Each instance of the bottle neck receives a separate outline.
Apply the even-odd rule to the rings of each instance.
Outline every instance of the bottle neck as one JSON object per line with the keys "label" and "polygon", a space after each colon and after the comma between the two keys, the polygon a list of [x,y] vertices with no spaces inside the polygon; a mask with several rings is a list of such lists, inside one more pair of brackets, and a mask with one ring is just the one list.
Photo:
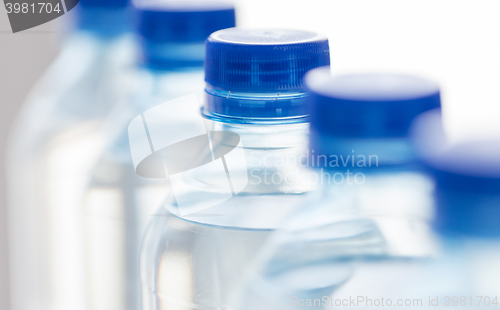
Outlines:
{"label": "bottle neck", "polygon": [[220,118],[218,121],[213,121],[208,122],[210,131],[229,131],[237,133],[241,138],[244,143],[244,147],[250,149],[258,149],[275,150],[296,148],[300,148],[302,152],[306,151],[308,135],[309,124],[304,122],[300,123],[278,124],[266,124],[258,123],[254,124],[250,123],[243,124],[231,122],[231,118],[228,122],[222,122]]}
{"label": "bottle neck", "polygon": [[213,118],[222,118],[231,119],[233,123],[259,122],[265,124],[266,122],[283,123],[298,123],[306,121],[308,96],[306,92],[301,89],[255,93],[237,90],[224,90],[215,88],[207,84],[205,91],[205,103],[203,111],[206,117]]}
{"label": "bottle neck", "polygon": [[275,195],[296,195],[305,193],[315,188],[314,184],[310,184],[306,176],[308,169],[301,163],[306,156],[308,129],[308,123],[271,125],[227,123],[212,121],[208,123],[210,132],[225,131],[230,131],[238,134],[241,142],[241,147],[244,151],[248,181],[242,195],[260,195],[264,194]]}
{"label": "bottle neck", "polygon": [[422,169],[418,163],[407,139],[387,139],[387,141],[373,140],[347,139],[341,142],[336,138],[329,149],[314,149],[312,144],[308,158],[312,177],[321,185],[320,198],[328,208],[334,210],[338,214],[373,215],[406,218],[416,218],[428,221],[434,217],[434,206],[432,196],[434,185],[433,179]]}

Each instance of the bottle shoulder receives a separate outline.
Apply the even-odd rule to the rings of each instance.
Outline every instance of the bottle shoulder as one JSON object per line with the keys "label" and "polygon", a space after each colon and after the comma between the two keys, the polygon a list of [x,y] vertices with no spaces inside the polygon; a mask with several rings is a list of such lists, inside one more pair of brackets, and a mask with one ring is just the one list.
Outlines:
{"label": "bottle shoulder", "polygon": [[244,195],[235,196],[215,206],[189,214],[181,215],[177,206],[165,204],[164,206],[169,214],[194,225],[204,225],[214,227],[221,229],[234,230],[253,231],[257,230],[264,231],[271,231],[279,227],[283,220],[301,204],[306,198],[306,194],[288,195]]}

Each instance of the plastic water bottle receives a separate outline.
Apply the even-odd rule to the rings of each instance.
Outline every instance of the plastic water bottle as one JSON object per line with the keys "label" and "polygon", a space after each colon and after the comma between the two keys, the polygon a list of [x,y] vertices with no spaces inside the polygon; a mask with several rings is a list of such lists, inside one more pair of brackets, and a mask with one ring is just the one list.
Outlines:
{"label": "plastic water bottle", "polygon": [[[430,292],[426,301],[423,295],[423,303],[429,308],[447,309],[451,306],[459,306],[470,309],[490,309],[500,304],[500,264],[498,260],[500,249],[500,230],[498,226],[500,200],[500,141],[473,141],[451,144],[436,137],[436,131],[429,129],[438,127],[437,117],[428,112],[416,122],[416,136],[421,142],[422,156],[436,180],[436,210],[435,229],[440,237],[443,249],[439,259],[422,272],[427,276],[422,283],[433,283],[426,289]],[[400,288],[400,294],[411,295],[412,286]]]}
{"label": "plastic water bottle", "polygon": [[[148,122],[150,115],[155,115],[160,104],[185,96],[202,93],[204,88],[203,67],[205,50],[204,41],[214,31],[235,26],[234,6],[217,3],[156,3],[137,5],[139,21],[137,32],[141,44],[142,60],[137,69],[134,92],[121,108],[110,116],[108,126],[119,133],[100,156],[99,161],[92,173],[83,208],[87,285],[89,292],[89,303],[96,309],[140,309],[139,247],[148,219],[155,213],[167,196],[170,188],[162,167],[147,174],[138,167],[137,176],[130,150],[136,146],[129,144],[128,123],[143,125],[143,119]],[[173,138],[177,132],[187,132],[194,123],[193,117],[200,117],[199,106],[192,109],[168,110],[161,122],[169,137]],[[148,123],[151,131],[154,124]]]}
{"label": "plastic water bottle", "polygon": [[247,30],[232,28],[213,33],[206,42],[205,80],[205,102],[202,111],[207,130],[201,126],[199,133],[165,149],[166,166],[173,189],[165,204],[152,220],[142,246],[141,267],[144,309],[229,309],[230,299],[240,281],[242,272],[279,221],[298,204],[313,186],[303,179],[301,157],[305,156],[308,127],[306,115],[308,98],[302,83],[303,75],[310,69],[329,64],[329,47],[326,37],[311,32],[287,30]]}
{"label": "plastic water bottle", "polygon": [[104,118],[125,95],[129,85],[129,73],[134,56],[133,39],[130,32],[133,17],[126,0],[81,0],[75,10],[76,16],[75,27],[65,40],[59,55],[30,94],[13,126],[8,146],[7,165],[10,273],[11,305],[13,310],[52,309],[87,309],[84,284],[85,272],[83,267],[84,253],[82,246],[81,201],[86,180],[95,158],[104,144],[107,134],[100,129]]}
{"label": "plastic water bottle", "polygon": [[[421,158],[435,181],[436,187],[434,194],[436,209],[433,228],[439,238],[440,250],[431,260],[402,260],[397,257],[389,257],[378,260],[365,260],[357,262],[355,276],[333,296],[340,299],[355,292],[367,296],[384,296],[386,305],[400,308],[447,309],[451,307],[460,307],[466,309],[490,309],[499,305],[500,289],[498,253],[500,253],[500,231],[498,227],[500,198],[499,186],[500,178],[500,141],[465,141],[452,143],[443,130],[440,111],[430,111],[419,116],[413,126],[413,140]],[[365,284],[368,277],[382,279],[369,285]],[[380,299],[370,303],[382,303]],[[366,303],[366,298],[358,306]]]}
{"label": "plastic water bottle", "polygon": [[[500,269],[498,258],[500,251],[500,231],[498,225],[499,218],[500,194],[498,190],[500,183],[500,141],[473,141],[454,144],[442,139],[436,139],[436,135],[442,136],[437,112],[430,112],[417,120],[417,136],[427,147],[421,150],[424,154],[424,159],[436,182],[435,198],[436,204],[436,214],[434,222],[434,228],[440,240],[441,248],[432,258],[423,259],[395,256],[367,256],[356,259],[340,260],[329,260],[330,265],[345,266],[349,263],[353,271],[352,277],[347,281],[331,296],[319,297],[324,308],[341,308],[352,309],[385,307],[395,309],[447,309],[454,307],[465,309],[489,309],[499,306],[500,280],[498,276]],[[292,298],[290,305],[308,302],[314,304],[314,300]]]}
{"label": "plastic water bottle", "polygon": [[[321,187],[317,194],[305,203],[266,244],[248,275],[237,302],[238,309],[291,309],[302,305],[305,301],[318,300],[307,306],[320,308],[324,306],[324,297],[328,303],[330,295],[350,282],[358,273],[351,262],[363,259],[370,260],[379,260],[392,258],[411,259],[431,257],[436,247],[428,223],[432,216],[432,181],[420,168],[408,134],[411,122],[420,113],[440,106],[440,93],[437,83],[413,76],[388,74],[360,74],[332,77],[327,67],[310,71],[306,78],[306,84],[311,93],[311,128],[308,163],[311,174]],[[364,285],[372,285],[390,276],[380,274],[381,280],[369,274]]]}

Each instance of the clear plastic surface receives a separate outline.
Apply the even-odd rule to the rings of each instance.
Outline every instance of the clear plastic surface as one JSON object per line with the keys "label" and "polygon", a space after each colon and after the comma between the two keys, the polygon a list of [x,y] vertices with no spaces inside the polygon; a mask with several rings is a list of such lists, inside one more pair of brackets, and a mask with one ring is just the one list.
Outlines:
{"label": "clear plastic surface", "polygon": [[[186,174],[177,184],[156,216],[152,219],[143,243],[141,259],[141,271],[143,295],[143,309],[228,309],[232,297],[239,286],[243,272],[270,234],[290,212],[300,204],[314,186],[303,177],[303,166],[300,161],[306,153],[307,123],[266,125],[260,124],[237,124],[205,120],[213,141],[216,132],[229,132],[238,134],[241,142],[231,152],[223,156],[228,167],[228,173],[217,173],[217,169],[194,169]],[[224,201],[205,208],[194,208],[222,195],[214,190],[229,179],[233,187],[233,195]],[[187,212],[179,203],[186,196],[192,197],[190,206],[196,212]],[[241,155],[236,160],[228,155],[234,152]],[[198,187],[198,191],[188,190]]]}
{"label": "clear plastic surface", "polygon": [[[119,129],[114,139],[99,156],[97,163],[90,175],[90,183],[85,193],[83,211],[84,217],[85,259],[86,281],[91,309],[140,309],[139,247],[147,223],[164,201],[170,189],[170,184],[167,178],[144,178],[136,174],[132,159],[127,127],[132,119],[150,108],[162,103],[182,96],[199,93],[203,90],[203,72],[200,68],[180,71],[152,71],[144,69],[139,70],[135,79],[134,93],[124,105],[108,119],[107,127]],[[184,119],[177,119],[172,116],[161,120],[168,125],[164,128],[175,134],[191,124]]]}
{"label": "clear plastic surface", "polygon": [[246,287],[244,298],[240,298],[237,309],[295,309],[299,307],[318,309],[363,309],[382,308],[405,309],[447,309],[456,307],[463,309],[491,309],[498,306],[500,282],[497,277],[500,267],[497,259],[500,248],[498,240],[473,238],[461,238],[450,236],[441,240],[439,250],[433,257],[408,257],[389,255],[376,255],[362,256],[354,255],[335,258],[331,255],[329,260],[323,260],[311,265],[290,269],[285,272],[269,273],[266,277],[254,278],[251,286]]}
{"label": "clear plastic surface", "polygon": [[86,271],[85,267],[84,225],[81,201],[89,174],[111,134],[103,126],[105,117],[125,98],[130,87],[132,63],[135,57],[132,37],[126,34],[104,40],[89,32],[76,31],[66,41],[59,56],[33,90],[13,126],[8,146],[7,163],[10,261],[12,310],[39,309],[88,309],[88,294],[85,284]]}
{"label": "clear plastic surface", "polygon": [[[363,294],[363,287],[382,289],[387,281],[392,281],[395,287],[401,273],[395,266],[399,264],[409,265],[431,260],[437,255],[438,247],[428,220],[433,218],[432,181],[425,174],[413,169],[373,168],[346,176],[344,171],[343,182],[339,182],[341,171],[315,171],[323,181],[323,189],[308,200],[268,241],[245,276],[245,283],[233,302],[236,309],[292,309],[298,306],[299,300],[320,300],[319,304],[309,306],[319,308],[330,306],[331,298],[336,299],[339,292],[348,292],[355,299]],[[365,272],[358,264],[365,261],[390,266],[387,274],[378,278],[369,270]],[[380,267],[373,267],[376,273]],[[393,292],[388,288],[386,294]]]}

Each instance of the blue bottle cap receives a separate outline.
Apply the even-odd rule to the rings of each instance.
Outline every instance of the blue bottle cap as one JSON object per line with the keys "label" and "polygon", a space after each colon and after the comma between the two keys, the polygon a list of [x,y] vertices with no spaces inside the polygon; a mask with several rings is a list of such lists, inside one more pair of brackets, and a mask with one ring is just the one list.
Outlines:
{"label": "blue bottle cap", "polygon": [[429,159],[428,162],[434,173],[437,185],[436,196],[437,206],[436,225],[439,230],[445,233],[459,233],[467,235],[500,237],[500,140],[490,142],[470,142],[454,146],[442,153]]}
{"label": "blue bottle cap", "polygon": [[[76,23],[77,29],[90,32],[98,37],[102,37],[106,40],[111,37],[115,37],[132,31],[135,20],[135,16],[134,12],[129,4],[130,0],[79,0],[79,4],[76,8],[77,12],[76,19]],[[68,11],[73,7],[68,7],[69,1],[65,3]],[[72,5],[77,5],[74,1]]]}
{"label": "blue bottle cap", "polygon": [[138,34],[142,44],[144,63],[148,67],[160,70],[174,70],[180,68],[202,68],[205,56],[205,49],[204,42],[212,32],[222,29],[235,26],[235,10],[232,4],[217,2],[160,2],[154,1],[137,5],[139,20]]}
{"label": "blue bottle cap", "polygon": [[330,64],[328,39],[324,36],[313,32],[292,30],[251,30],[235,28],[230,28],[213,33],[206,42],[205,78],[207,84],[207,100],[204,110],[204,114],[217,114],[241,118],[287,118],[302,117],[307,114],[306,103],[306,96],[303,85],[303,77],[308,70]]}
{"label": "blue bottle cap", "polygon": [[[332,77],[328,68],[318,68],[307,74],[305,80],[311,95],[310,114],[311,127],[310,134],[310,151],[317,157],[359,159],[360,161],[348,166],[333,166],[321,167],[309,164],[317,168],[331,168],[335,170],[347,169],[351,171],[358,170],[376,173],[384,171],[373,168],[396,169],[411,169],[418,168],[416,154],[408,137],[409,128],[413,119],[422,112],[441,106],[439,88],[436,83],[414,76],[390,74],[357,74]],[[313,156],[310,162],[315,163]],[[368,161],[363,163],[363,157]]]}
{"label": "blue bottle cap", "polygon": [[206,63],[205,67],[206,81],[209,85],[217,89],[235,92],[248,92],[252,93],[265,92],[272,92],[303,89],[302,78],[309,69],[330,64],[328,38],[313,32],[290,30],[250,30],[234,28],[219,31],[211,34],[206,43]]}
{"label": "blue bottle cap", "polygon": [[312,95],[311,114],[311,121],[315,134],[351,138],[377,138],[406,137],[412,121],[417,115],[428,110],[440,107],[440,91],[437,83],[416,76],[395,74],[355,74],[332,77],[328,69],[322,68],[310,72],[306,78],[306,84]]}
{"label": "blue bottle cap", "polygon": [[494,141],[472,141],[456,143],[451,143],[442,132],[438,119],[431,113],[425,113],[416,120],[413,132],[414,140],[421,157],[434,177],[436,184],[435,198],[436,202],[436,214],[435,225],[438,231],[444,234],[448,234],[487,237],[500,237],[500,140]]}
{"label": "blue bottle cap", "polygon": [[194,2],[190,1],[174,2],[166,2],[152,1],[135,5],[139,11],[139,27],[138,31],[141,38],[146,41],[152,43],[203,43],[211,33],[218,30],[235,26],[235,12],[233,4],[218,2]]}

